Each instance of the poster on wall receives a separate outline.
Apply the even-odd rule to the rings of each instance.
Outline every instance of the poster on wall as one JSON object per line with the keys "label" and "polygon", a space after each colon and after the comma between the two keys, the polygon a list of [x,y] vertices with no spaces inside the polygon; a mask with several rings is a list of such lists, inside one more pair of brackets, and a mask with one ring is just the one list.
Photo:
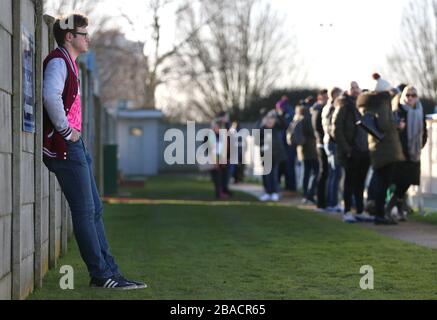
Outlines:
{"label": "poster on wall", "polygon": [[23,112],[23,132],[35,133],[35,67],[34,69],[35,53],[34,38],[32,34],[23,28],[22,31],[22,72]]}

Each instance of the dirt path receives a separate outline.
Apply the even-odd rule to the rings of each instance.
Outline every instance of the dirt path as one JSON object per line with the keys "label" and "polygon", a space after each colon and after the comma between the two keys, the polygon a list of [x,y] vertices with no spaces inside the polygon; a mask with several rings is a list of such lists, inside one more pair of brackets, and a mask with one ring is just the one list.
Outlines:
{"label": "dirt path", "polygon": [[[359,225],[365,228],[373,230],[381,234],[400,240],[405,241],[429,248],[437,249],[437,226],[411,221],[394,226],[377,226],[372,223],[360,223]],[[302,205],[300,201],[301,199],[297,194],[289,193],[285,193],[280,201],[280,203],[300,208],[317,211],[315,206]],[[263,192],[262,186],[250,184],[241,184],[232,186],[233,190],[244,192],[257,197],[261,196]],[[322,212],[318,212],[321,214],[330,216],[341,221],[341,214],[330,214]]]}

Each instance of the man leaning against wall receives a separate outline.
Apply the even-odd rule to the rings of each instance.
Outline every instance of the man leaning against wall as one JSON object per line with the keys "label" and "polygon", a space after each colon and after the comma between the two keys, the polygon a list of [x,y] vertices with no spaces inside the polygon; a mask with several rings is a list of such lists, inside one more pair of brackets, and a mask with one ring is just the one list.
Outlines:
{"label": "man leaning against wall", "polygon": [[44,102],[43,131],[43,155],[44,162],[48,169],[55,174],[71,209],[74,232],[81,256],[87,267],[90,277],[90,286],[94,288],[101,288],[111,290],[129,290],[147,288],[146,284],[126,279],[121,273],[110,250],[105,234],[105,230],[102,217],[103,207],[96,185],[92,170],[92,159],[81,137],[82,123],[79,74],[76,60],[80,54],[88,51],[90,42],[87,30],[88,24],[88,18],[79,14],[73,14],[55,20],[53,31],[58,47],[48,55],[44,62],[43,98]]}

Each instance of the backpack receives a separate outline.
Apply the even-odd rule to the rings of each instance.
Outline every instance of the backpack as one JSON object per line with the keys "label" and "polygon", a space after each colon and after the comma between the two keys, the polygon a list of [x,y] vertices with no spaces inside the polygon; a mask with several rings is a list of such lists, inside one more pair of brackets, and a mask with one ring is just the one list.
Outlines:
{"label": "backpack", "polygon": [[303,124],[304,126],[303,119],[299,119],[297,120],[293,120],[287,130],[287,143],[290,145],[298,146],[299,145],[304,145],[306,141],[305,138]]}

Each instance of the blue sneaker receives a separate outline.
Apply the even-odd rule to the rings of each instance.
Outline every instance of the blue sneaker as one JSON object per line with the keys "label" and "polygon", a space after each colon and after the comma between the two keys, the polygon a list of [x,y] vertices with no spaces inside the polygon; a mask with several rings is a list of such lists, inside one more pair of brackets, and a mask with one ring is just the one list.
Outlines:
{"label": "blue sneaker", "polygon": [[90,282],[90,287],[93,288],[99,289],[124,290],[132,290],[137,289],[137,286],[134,284],[123,280],[123,279],[113,277],[102,279],[92,278]]}

